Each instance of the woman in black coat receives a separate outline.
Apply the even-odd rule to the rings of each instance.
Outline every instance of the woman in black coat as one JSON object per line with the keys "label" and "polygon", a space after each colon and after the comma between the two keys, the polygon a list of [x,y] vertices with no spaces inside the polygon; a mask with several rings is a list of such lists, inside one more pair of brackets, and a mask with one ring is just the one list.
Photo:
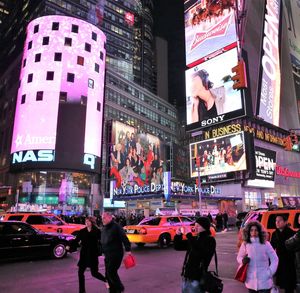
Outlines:
{"label": "woman in black coat", "polygon": [[106,279],[98,270],[98,256],[101,254],[100,249],[101,246],[100,241],[101,237],[101,233],[99,229],[96,225],[96,221],[95,221],[94,217],[87,217],[85,220],[86,227],[80,230],[73,244],[81,244],[80,256],[78,264],[79,270],[78,269],[79,287],[79,293],[85,293],[85,280],[84,273],[87,267],[89,267],[91,272],[92,276],[106,283]]}
{"label": "woman in black coat", "polygon": [[174,238],[174,246],[175,250],[187,250],[182,270],[182,274],[183,279],[182,284],[182,293],[196,292],[200,293],[205,292],[201,286],[200,282],[203,271],[207,271],[212,258],[216,249],[216,242],[214,238],[210,234],[210,220],[206,217],[199,217],[196,221],[195,225],[195,229],[198,234],[197,236],[193,236],[190,232],[186,234],[187,241],[182,240],[182,231],[178,230]]}

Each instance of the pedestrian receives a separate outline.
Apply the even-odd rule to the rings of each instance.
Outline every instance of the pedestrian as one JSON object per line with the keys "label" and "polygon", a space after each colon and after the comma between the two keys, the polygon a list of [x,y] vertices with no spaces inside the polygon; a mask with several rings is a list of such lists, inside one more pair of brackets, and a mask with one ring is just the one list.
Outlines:
{"label": "pedestrian", "polygon": [[223,214],[222,214],[224,226],[224,230],[227,231],[228,225],[228,215],[226,211],[225,210]]}
{"label": "pedestrian", "polygon": [[105,211],[102,215],[102,221],[104,226],[102,230],[101,237],[101,242],[105,259],[105,274],[110,287],[109,290],[110,293],[119,293],[124,291],[124,287],[119,277],[118,273],[118,269],[120,268],[124,253],[123,245],[128,255],[131,253],[131,245],[122,227],[118,224],[114,222],[111,214]]}
{"label": "pedestrian", "polygon": [[[77,245],[80,243],[81,247],[79,260],[78,265],[79,293],[85,293],[85,278],[84,273],[89,266],[92,276],[106,283],[107,287],[106,279],[98,270],[98,264],[99,266],[98,257],[100,253],[100,241],[101,233],[99,229],[96,225],[96,221],[94,217],[88,216],[85,220],[86,227],[80,230],[78,234],[72,244],[73,245]],[[71,248],[67,247],[68,251]]]}
{"label": "pedestrian", "polygon": [[[296,279],[296,292],[299,293],[300,293],[300,229],[298,229],[298,230],[294,236],[285,241],[285,245],[288,251],[292,251],[295,252],[295,259]],[[300,224],[300,217],[298,214],[298,224]]]}
{"label": "pedestrian", "polygon": [[223,230],[223,217],[221,213],[219,211],[215,218],[216,224],[216,228],[218,232]]}
{"label": "pedestrian", "polygon": [[211,213],[210,215],[210,211],[207,216],[210,221],[210,223],[213,223],[213,219]]}
{"label": "pedestrian", "polygon": [[[210,220],[206,217],[199,217],[195,223],[195,231],[197,232],[197,236],[193,236],[191,232],[186,230],[185,231],[186,227],[182,227],[177,230],[174,239],[174,246],[175,250],[187,250],[185,257],[181,274],[182,278],[182,293],[203,293],[205,292],[200,283],[203,272],[207,271],[212,258],[215,252],[216,248],[216,243],[215,238],[211,237],[210,226]],[[183,235],[186,231],[186,235],[187,240],[183,240]]]}
{"label": "pedestrian", "polygon": [[252,221],[248,222],[243,231],[243,241],[239,250],[237,258],[239,265],[249,263],[247,271],[247,275],[245,283],[246,288],[248,289],[249,293],[259,292],[260,293],[270,293],[273,286],[273,275],[275,274],[278,264],[278,258],[274,250],[271,245],[266,239],[266,235],[260,223],[256,221]]}
{"label": "pedestrian", "polygon": [[276,251],[279,259],[279,263],[277,271],[275,275],[276,279],[276,285],[285,290],[285,293],[289,293],[294,292],[296,285],[296,272],[294,264],[294,259],[295,255],[293,251],[288,251],[285,245],[285,241],[287,240],[296,233],[288,226],[287,219],[284,215],[278,215],[276,218],[276,229],[273,233],[271,239],[271,244]]}

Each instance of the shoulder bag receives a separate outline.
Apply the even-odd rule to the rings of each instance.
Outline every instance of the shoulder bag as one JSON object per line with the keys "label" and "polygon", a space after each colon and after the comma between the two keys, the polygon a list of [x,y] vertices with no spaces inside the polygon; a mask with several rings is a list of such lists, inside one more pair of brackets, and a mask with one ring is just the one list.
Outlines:
{"label": "shoulder bag", "polygon": [[247,271],[249,263],[245,263],[247,264],[243,264],[240,266],[239,267],[234,278],[236,280],[243,283],[246,281],[247,275]]}

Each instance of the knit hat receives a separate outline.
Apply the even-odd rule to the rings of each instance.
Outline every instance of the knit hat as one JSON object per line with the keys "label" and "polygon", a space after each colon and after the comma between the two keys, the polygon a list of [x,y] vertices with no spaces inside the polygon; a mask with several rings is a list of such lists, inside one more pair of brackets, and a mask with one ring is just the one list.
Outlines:
{"label": "knit hat", "polygon": [[210,231],[210,220],[206,217],[200,217],[196,220],[196,224],[197,223],[205,229],[206,231]]}

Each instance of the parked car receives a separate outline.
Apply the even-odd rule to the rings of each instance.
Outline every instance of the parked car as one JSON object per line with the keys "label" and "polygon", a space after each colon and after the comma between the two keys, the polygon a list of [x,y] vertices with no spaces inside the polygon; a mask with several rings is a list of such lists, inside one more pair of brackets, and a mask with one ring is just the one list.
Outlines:
{"label": "parked car", "polygon": [[[143,219],[138,225],[133,225],[125,226],[124,229],[128,238],[129,238],[130,242],[134,243],[139,247],[143,246],[147,243],[157,243],[161,247],[169,246],[169,244],[173,241],[176,231],[180,227],[185,227],[195,235],[194,228],[195,221],[187,217],[179,216],[156,216]],[[211,228],[212,232],[215,234],[214,228]]]}
{"label": "parked car", "polygon": [[13,212],[9,213],[2,214],[2,220],[7,221],[21,221],[27,223],[31,225],[35,228],[41,231],[46,232],[51,232],[67,234],[71,234],[75,236],[79,231],[85,227],[85,225],[79,224],[73,224],[67,223],[54,214],[43,213],[21,212]]}
{"label": "parked car", "polygon": [[46,233],[38,230],[26,223],[15,221],[2,221],[0,224],[0,260],[18,259],[35,257],[48,256],[57,259],[62,259],[67,255],[66,246],[70,246],[71,241],[75,239],[74,235],[69,235],[58,233]]}

